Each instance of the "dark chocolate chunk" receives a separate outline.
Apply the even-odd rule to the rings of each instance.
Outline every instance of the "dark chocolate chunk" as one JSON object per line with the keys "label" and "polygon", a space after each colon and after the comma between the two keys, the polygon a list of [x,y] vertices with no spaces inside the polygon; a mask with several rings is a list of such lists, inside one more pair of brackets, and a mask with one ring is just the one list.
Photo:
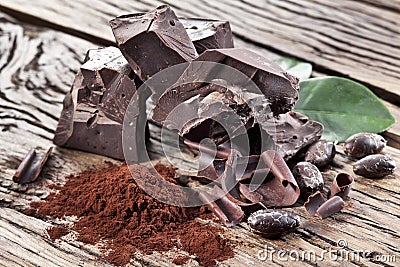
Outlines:
{"label": "dark chocolate chunk", "polygon": [[[209,193],[202,191],[199,192],[199,197],[211,210],[226,226],[230,227],[240,223],[244,216],[243,210],[235,203],[228,198],[223,190],[217,186],[214,186],[213,190]],[[218,199],[214,201],[211,199],[216,199],[214,198],[218,197]]]}
{"label": "dark chocolate chunk", "polygon": [[345,142],[344,148],[344,152],[348,155],[355,158],[362,158],[368,155],[380,153],[386,145],[386,140],[381,136],[376,134],[370,133],[358,133],[348,138]]}
{"label": "dark chocolate chunk", "polygon": [[330,188],[329,197],[338,196],[342,198],[344,198],[348,197],[351,189],[352,184],[354,180],[348,173],[338,173],[335,178]]}
{"label": "dark chocolate chunk", "polygon": [[35,149],[31,149],[26,156],[22,161],[19,166],[17,170],[13,176],[13,181],[20,184],[25,184],[30,183],[36,181],[49,157],[52,151],[52,146],[47,151],[47,152],[42,155],[38,154]]}
{"label": "dark chocolate chunk", "polygon": [[205,19],[195,18],[181,18],[180,21],[185,28],[199,55],[208,49],[233,48],[234,46],[233,41],[233,37],[229,22],[227,21],[222,21]]}
{"label": "dark chocolate chunk", "polygon": [[[137,144],[141,144],[145,136],[144,130],[136,127],[139,123],[145,124],[145,103],[138,98],[144,98],[144,92],[137,93],[135,75],[117,48],[113,47],[108,47],[89,51],[85,62],[77,75],[70,91],[64,99],[63,108],[55,134],[54,143],[61,146],[72,148],[107,156],[118,159],[124,159],[122,140],[122,126],[127,107],[131,100],[135,102],[137,108],[136,113],[130,116],[131,120],[130,124],[136,128],[131,131],[132,138],[137,139]],[[133,148],[131,152],[135,154],[134,158],[138,161],[143,148]]]}
{"label": "dark chocolate chunk", "polygon": [[387,155],[375,154],[377,155],[370,155],[358,161],[354,164],[353,169],[354,173],[368,178],[381,178],[394,172],[396,168],[396,162],[391,156]]}
{"label": "dark chocolate chunk", "polygon": [[169,6],[164,5],[146,13],[139,13],[121,16],[110,21],[110,25],[114,34],[117,43],[123,54],[131,66],[143,81],[160,71],[171,66],[193,60],[197,55],[195,48],[184,27]]}
{"label": "dark chocolate chunk", "polygon": [[268,238],[277,238],[285,234],[293,231],[299,227],[300,223],[300,217],[297,215],[291,212],[283,210],[263,209],[264,210],[259,210],[253,213],[249,216],[247,221],[249,225],[255,232],[264,236]]}
{"label": "dark chocolate chunk", "polygon": [[96,91],[96,89],[100,90],[104,90],[104,88],[109,88],[110,86],[118,76],[120,74],[129,75],[131,69],[128,63],[121,53],[119,49],[115,47],[106,47],[108,48],[92,49],[87,52],[84,64],[80,68],[85,81],[84,85],[88,87],[91,90]]}
{"label": "dark chocolate chunk", "polygon": [[259,89],[266,97],[269,102],[271,111],[276,115],[292,110],[298,97],[299,83],[299,79],[289,74],[282,69],[275,63],[249,50],[236,48],[229,48],[227,49],[221,49],[207,50],[198,57],[195,61],[200,61],[217,62],[234,68],[240,71],[252,80]]}
{"label": "dark chocolate chunk", "polygon": [[[249,184],[240,183],[240,192],[248,199],[254,202],[262,196],[262,200],[261,203],[268,207],[277,207],[293,205],[298,199],[300,194],[300,190],[297,183],[285,161],[283,159],[278,152],[270,150],[262,153],[261,157],[266,168],[260,168],[253,174],[252,181],[253,184]],[[255,183],[255,181],[263,181],[261,184]],[[266,177],[268,173],[272,173],[270,177]],[[254,186],[254,189],[250,188]]]}
{"label": "dark chocolate chunk", "polygon": [[190,140],[198,143],[205,138],[210,138],[218,145],[226,141],[231,137],[245,133],[247,127],[253,125],[254,119],[251,115],[251,112],[245,101],[239,98],[235,93],[219,84],[209,84],[204,86],[198,87],[194,84],[186,84],[164,93],[157,102],[153,110],[153,114],[152,119],[170,129],[174,129],[178,130],[180,135]]}
{"label": "dark chocolate chunk", "polygon": [[301,195],[307,197],[312,194],[318,191],[322,191],[324,182],[322,175],[316,166],[308,162],[300,162],[296,164],[292,171],[295,178],[301,191]]}
{"label": "dark chocolate chunk", "polygon": [[336,153],[335,145],[331,142],[329,142],[325,140],[321,140],[311,145],[306,152],[304,160],[313,164],[319,168],[323,167],[332,162],[334,157]]}
{"label": "dark chocolate chunk", "polygon": [[304,206],[308,212],[312,215],[319,217],[323,219],[332,215],[342,210],[343,209],[345,204],[342,198],[338,196],[335,196],[327,200],[326,199],[320,192],[316,192],[315,194],[311,195],[305,203]]}

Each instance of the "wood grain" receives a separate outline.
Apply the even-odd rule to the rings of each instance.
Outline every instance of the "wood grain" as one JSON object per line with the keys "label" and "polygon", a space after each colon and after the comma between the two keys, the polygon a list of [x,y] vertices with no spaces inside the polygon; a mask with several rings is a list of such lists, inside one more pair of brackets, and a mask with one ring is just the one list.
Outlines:
{"label": "wood grain", "polygon": [[[98,248],[81,244],[68,236],[57,242],[51,242],[45,231],[46,227],[58,223],[53,221],[44,222],[20,213],[28,207],[30,202],[45,198],[50,192],[48,185],[65,183],[67,175],[78,172],[93,165],[100,166],[109,158],[67,149],[56,148],[37,183],[26,185],[19,185],[12,182],[12,175],[27,151],[32,147],[39,147],[39,153],[52,145],[51,141],[62,104],[62,100],[70,85],[87,49],[97,46],[92,43],[54,30],[23,24],[7,16],[0,15],[0,195],[0,265],[27,266],[109,266],[100,259]],[[277,250],[314,251],[318,254],[325,250],[337,249],[336,242],[340,239],[346,240],[349,246],[344,251],[369,250],[379,254],[400,256],[398,241],[400,237],[399,211],[400,201],[400,173],[396,170],[396,174],[381,180],[371,180],[356,176],[354,188],[343,212],[323,221],[310,217],[301,206],[290,209],[301,216],[302,222],[301,228],[294,233],[274,241],[268,240],[251,233],[245,223],[226,230],[225,236],[232,240],[236,257],[225,262],[221,266],[314,266],[317,264],[309,260],[297,262],[293,261],[285,262],[275,259],[267,262],[256,259],[258,252],[267,246]],[[343,170],[352,174],[351,165],[355,162],[343,155],[340,145],[333,166],[322,172],[326,181],[325,190],[329,187],[336,173]],[[139,255],[132,261],[131,266],[170,266],[175,253],[171,252],[165,254]],[[318,262],[318,266],[381,266],[380,262],[373,262],[373,258],[363,258],[350,262],[330,261]],[[154,158],[162,158],[160,151],[159,128],[151,125],[152,137],[150,149]],[[387,147],[384,152],[392,155],[400,164],[400,151],[392,147]],[[151,6],[138,3],[137,8],[147,8]],[[396,263],[386,262],[384,266],[396,266]],[[184,163],[189,167],[192,162],[188,158]],[[96,8],[107,10],[108,6],[101,5]],[[196,266],[196,262],[192,261],[188,266]],[[221,227],[223,226],[207,221],[203,221]],[[64,7],[68,10],[72,3]]]}
{"label": "wood grain", "polygon": [[0,8],[10,13],[18,15],[22,18],[35,18],[39,21],[45,22],[73,33],[107,42],[114,41],[108,22],[112,17],[131,12],[148,10],[164,3],[171,5],[180,16],[221,18],[230,20],[236,37],[276,52],[291,55],[313,63],[315,68],[329,73],[348,77],[362,82],[373,89],[376,93],[392,102],[400,103],[400,88],[397,82],[400,77],[398,70],[400,66],[400,23],[400,15],[398,11],[398,1],[358,1],[354,0],[334,1],[313,1],[299,0],[281,1],[277,0],[259,1],[244,0],[240,1],[223,0],[216,2],[212,0],[192,0],[176,2],[171,0],[158,1],[154,0],[127,1],[119,0],[74,1],[58,0],[52,1],[36,0],[34,5],[30,5],[28,0],[1,0]]}

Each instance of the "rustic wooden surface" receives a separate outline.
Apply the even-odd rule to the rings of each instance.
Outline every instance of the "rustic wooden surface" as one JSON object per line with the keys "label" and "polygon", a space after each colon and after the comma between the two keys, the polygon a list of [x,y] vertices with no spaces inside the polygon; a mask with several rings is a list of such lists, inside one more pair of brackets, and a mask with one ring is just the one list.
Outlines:
{"label": "rustic wooden surface", "polygon": [[[34,5],[24,0],[0,0],[0,10],[7,12],[10,16],[0,13],[0,235],[0,266],[108,266],[99,259],[96,247],[84,245],[68,236],[57,242],[51,242],[44,229],[55,222],[46,222],[21,214],[30,202],[45,198],[50,191],[47,186],[54,183],[63,183],[66,175],[78,172],[93,165],[102,165],[108,158],[56,147],[38,182],[23,186],[13,183],[11,178],[20,161],[31,147],[38,147],[40,152],[52,145],[51,141],[62,106],[62,100],[70,85],[87,49],[112,42],[112,36],[106,21],[114,16],[133,11],[146,11],[160,4],[154,0],[131,1],[91,1],[52,1],[36,0]],[[387,99],[386,103],[399,122],[400,76],[399,1],[340,1],[336,4],[328,1],[271,1],[262,4],[257,1],[223,1],[217,6],[214,1],[162,1],[176,6],[180,16],[201,16],[230,19],[236,35],[236,45],[253,49],[270,58],[287,54],[312,62],[317,76],[331,74],[350,77],[368,85],[378,94]],[[315,266],[315,262],[286,262],[280,261],[264,262],[257,259],[257,253],[267,245],[276,249],[295,250],[299,252],[312,250],[319,254],[323,250],[335,249],[336,240],[343,239],[349,244],[345,251],[367,250],[384,255],[394,255],[398,261],[381,263],[367,258],[351,262],[328,261],[318,262],[318,266],[399,266],[400,258],[400,214],[400,176],[399,171],[383,180],[370,180],[357,176],[350,200],[343,212],[323,221],[308,216],[302,207],[293,208],[302,218],[302,227],[295,233],[273,242],[250,233],[245,224],[227,230],[226,236],[234,242],[236,256],[223,264],[235,266],[258,266],[262,264],[276,266]],[[170,266],[173,253],[157,254],[149,256],[139,254],[132,262],[132,266]],[[339,146],[339,153],[332,167],[324,172],[328,188],[337,170],[351,172],[352,161],[344,156]],[[384,135],[391,140],[390,145],[400,147],[400,128],[398,123]],[[159,128],[152,126],[153,137],[151,150],[155,156],[159,155],[157,134]],[[400,163],[400,151],[393,147],[387,147],[385,152],[391,155]]]}

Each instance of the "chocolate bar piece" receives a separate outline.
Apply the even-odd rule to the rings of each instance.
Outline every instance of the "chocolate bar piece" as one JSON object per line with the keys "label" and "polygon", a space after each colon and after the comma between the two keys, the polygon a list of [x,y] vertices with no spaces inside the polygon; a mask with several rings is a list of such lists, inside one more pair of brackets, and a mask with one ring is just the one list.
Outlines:
{"label": "chocolate bar piece", "polygon": [[[240,71],[253,81],[258,88],[265,96],[269,102],[271,111],[276,115],[292,110],[298,97],[299,83],[299,79],[287,73],[275,63],[247,49],[235,48],[230,48],[226,49],[220,49],[208,50],[201,54],[195,61],[204,61],[220,63]],[[234,79],[236,75],[233,71],[231,79]]]}
{"label": "chocolate bar piece", "polygon": [[[122,140],[122,126],[125,113],[128,105],[134,96],[138,98],[141,94],[136,94],[138,81],[137,77],[131,69],[118,48],[110,47],[88,51],[86,61],[82,66],[76,77],[70,92],[65,96],[63,108],[53,141],[57,145],[81,150],[111,157],[117,159],[124,159]],[[136,128],[129,133],[134,134],[133,138],[137,139],[138,144],[143,142],[145,128],[137,127],[140,123],[145,124],[144,113],[145,103],[136,98],[137,114],[130,117],[132,120],[130,124]],[[140,161],[139,157],[141,149],[135,147],[133,157],[136,161]]]}
{"label": "chocolate bar piece", "polygon": [[234,47],[232,31],[231,30],[229,21],[223,21],[206,19],[196,18],[179,18],[180,22],[182,23],[186,30],[195,47],[198,54],[202,53],[208,49],[232,48]]}
{"label": "chocolate bar piece", "polygon": [[146,80],[156,73],[171,66],[193,60],[197,55],[195,48],[184,27],[169,6],[163,5],[147,13],[139,13],[120,16],[110,21],[110,25],[114,34],[117,43],[120,49],[132,68],[143,81]]}
{"label": "chocolate bar piece", "polygon": [[41,172],[43,167],[52,151],[52,146],[47,151],[47,152],[42,155],[38,154],[35,149],[31,149],[26,156],[22,161],[19,166],[17,170],[13,176],[13,181],[20,184],[25,184],[30,183],[36,181]]}

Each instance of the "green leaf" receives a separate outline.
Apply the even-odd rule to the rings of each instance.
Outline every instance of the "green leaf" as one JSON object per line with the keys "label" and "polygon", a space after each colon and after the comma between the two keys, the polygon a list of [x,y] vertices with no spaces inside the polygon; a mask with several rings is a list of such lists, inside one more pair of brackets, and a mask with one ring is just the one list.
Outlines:
{"label": "green leaf", "polygon": [[332,141],[344,142],[350,136],[356,133],[363,132],[379,133],[387,129],[396,121],[390,112],[377,96],[372,93],[367,87],[348,79],[336,77],[322,77],[304,80],[300,84],[300,88],[299,99],[295,106],[295,110],[306,115],[311,119],[321,122],[325,128],[322,138]]}
{"label": "green leaf", "polygon": [[301,80],[302,80],[306,79],[310,77],[312,72],[312,65],[309,63],[301,62],[289,57],[281,57],[283,58],[279,58],[272,60],[276,63],[283,69],[288,72],[288,73],[297,77]]}

